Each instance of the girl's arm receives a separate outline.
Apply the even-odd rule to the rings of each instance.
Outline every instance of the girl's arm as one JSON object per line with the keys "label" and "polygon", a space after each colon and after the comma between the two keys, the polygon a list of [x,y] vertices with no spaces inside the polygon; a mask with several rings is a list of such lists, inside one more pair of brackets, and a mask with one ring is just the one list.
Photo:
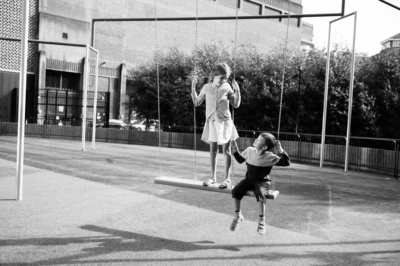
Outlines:
{"label": "girl's arm", "polygon": [[232,84],[233,94],[232,92],[229,96],[229,99],[231,104],[234,108],[238,108],[240,106],[241,100],[241,96],[239,86],[235,80],[232,80]]}
{"label": "girl's arm", "polygon": [[192,86],[191,90],[192,90],[191,94],[192,100],[194,104],[196,107],[200,105],[205,99],[205,92],[204,90],[205,86],[203,86],[203,87],[198,96],[197,97],[196,88],[197,80],[198,79],[194,78],[192,80]]}
{"label": "girl's arm", "polygon": [[277,140],[276,149],[277,154],[280,158],[279,162],[275,165],[277,166],[289,166],[290,164],[290,159],[288,155],[283,149],[280,142],[278,141]]}
{"label": "girl's arm", "polygon": [[241,155],[239,151],[235,140],[231,140],[232,152],[234,156],[236,161],[241,164],[247,160]]}

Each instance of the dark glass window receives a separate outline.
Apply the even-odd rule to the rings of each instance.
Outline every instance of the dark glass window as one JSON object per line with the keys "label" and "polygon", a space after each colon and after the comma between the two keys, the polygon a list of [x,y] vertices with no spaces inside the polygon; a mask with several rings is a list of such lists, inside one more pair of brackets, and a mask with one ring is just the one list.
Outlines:
{"label": "dark glass window", "polygon": [[80,87],[80,74],[78,73],[63,72],[51,70],[47,70],[46,75],[46,88],[51,88],[60,89],[67,90],[65,89],[78,91]]}
{"label": "dark glass window", "polygon": [[61,83],[60,77],[60,73],[59,71],[47,70],[46,73],[46,87],[49,88],[60,88],[60,81]]}

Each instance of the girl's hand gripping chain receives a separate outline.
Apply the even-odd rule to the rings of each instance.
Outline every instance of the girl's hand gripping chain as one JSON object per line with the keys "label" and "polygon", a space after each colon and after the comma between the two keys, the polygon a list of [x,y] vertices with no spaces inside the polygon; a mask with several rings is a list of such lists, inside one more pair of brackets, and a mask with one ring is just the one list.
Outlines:
{"label": "girl's hand gripping chain", "polygon": [[192,89],[193,91],[196,87],[197,82],[197,78],[195,77],[193,77],[192,80]]}
{"label": "girl's hand gripping chain", "polygon": [[235,93],[239,90],[239,86],[237,82],[235,81],[237,80],[232,80],[232,87]]}

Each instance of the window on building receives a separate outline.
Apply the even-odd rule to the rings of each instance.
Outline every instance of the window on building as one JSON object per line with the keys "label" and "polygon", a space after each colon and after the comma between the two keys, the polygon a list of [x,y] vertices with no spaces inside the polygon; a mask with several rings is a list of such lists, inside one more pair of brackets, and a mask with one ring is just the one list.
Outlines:
{"label": "window on building", "polygon": [[60,88],[61,81],[60,76],[60,72],[56,71],[48,70],[46,72],[46,88]]}
{"label": "window on building", "polygon": [[382,49],[385,49],[390,48],[390,42],[389,41],[387,42],[382,44]]}
{"label": "window on building", "polygon": [[393,47],[400,47],[400,40],[397,40],[393,42]]}
{"label": "window on building", "polygon": [[243,2],[243,11],[250,14],[255,15],[261,15],[262,5],[252,2],[246,0],[244,1]]}
{"label": "window on building", "polygon": [[62,33],[62,38],[64,39],[68,39],[68,33]]}
{"label": "window on building", "polygon": [[[264,14],[262,15],[281,15],[281,11],[268,7],[265,7],[264,10]],[[273,21],[280,21],[280,19],[270,19]]]}
{"label": "window on building", "polygon": [[239,3],[239,0],[219,0],[219,2],[220,4],[235,8],[238,7]]}
{"label": "window on building", "polygon": [[46,72],[46,88],[51,88],[65,90],[73,90],[78,91],[80,87],[80,74],[78,73],[62,72],[60,71],[48,70]]}

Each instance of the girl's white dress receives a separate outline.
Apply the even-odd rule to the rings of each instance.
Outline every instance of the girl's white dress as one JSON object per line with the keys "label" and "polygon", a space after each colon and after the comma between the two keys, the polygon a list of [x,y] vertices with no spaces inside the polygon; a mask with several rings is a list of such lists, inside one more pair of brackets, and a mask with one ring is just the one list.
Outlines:
{"label": "girl's white dress", "polygon": [[239,137],[235,126],[231,118],[231,115],[229,109],[229,103],[231,103],[234,108],[238,108],[240,104],[240,91],[234,93],[231,87],[228,83],[223,83],[220,87],[216,88],[210,84],[205,84],[198,96],[192,92],[192,96],[195,106],[199,106],[206,98],[206,119],[201,140],[207,143],[215,142],[219,145],[227,143],[231,140],[235,140]]}

